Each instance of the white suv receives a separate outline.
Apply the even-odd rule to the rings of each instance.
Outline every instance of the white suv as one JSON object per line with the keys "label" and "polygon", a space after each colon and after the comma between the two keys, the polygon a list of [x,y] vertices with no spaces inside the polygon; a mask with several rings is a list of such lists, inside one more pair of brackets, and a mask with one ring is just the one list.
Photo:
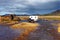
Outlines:
{"label": "white suv", "polygon": [[30,22],[34,22],[38,21],[38,16],[29,16],[28,22],[29,21]]}

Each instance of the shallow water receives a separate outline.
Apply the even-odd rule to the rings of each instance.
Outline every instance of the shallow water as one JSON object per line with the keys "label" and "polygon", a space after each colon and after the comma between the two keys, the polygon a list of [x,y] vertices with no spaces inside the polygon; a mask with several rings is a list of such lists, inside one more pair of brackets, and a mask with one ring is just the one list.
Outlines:
{"label": "shallow water", "polygon": [[[50,21],[44,20],[40,20],[36,23],[38,23],[42,26],[39,26],[36,30],[36,31],[30,33],[27,38],[29,40],[60,40],[56,37],[59,37],[60,39],[60,36],[56,36],[59,34],[57,34],[57,30],[55,29],[58,29],[54,26],[50,24],[53,23],[59,23],[60,21]],[[0,40],[13,40],[15,38],[19,37],[22,30],[18,29],[14,30],[16,29],[12,29],[11,30],[10,25],[7,25],[3,26],[5,25],[0,25]],[[25,21],[24,20],[24,22],[25,22]]]}

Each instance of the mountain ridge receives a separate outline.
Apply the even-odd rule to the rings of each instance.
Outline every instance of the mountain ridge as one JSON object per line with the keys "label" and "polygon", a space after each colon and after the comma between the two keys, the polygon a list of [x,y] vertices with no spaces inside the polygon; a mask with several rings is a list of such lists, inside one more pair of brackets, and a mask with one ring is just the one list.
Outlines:
{"label": "mountain ridge", "polygon": [[44,14],[44,16],[60,16],[60,10],[57,10],[53,12],[48,14]]}

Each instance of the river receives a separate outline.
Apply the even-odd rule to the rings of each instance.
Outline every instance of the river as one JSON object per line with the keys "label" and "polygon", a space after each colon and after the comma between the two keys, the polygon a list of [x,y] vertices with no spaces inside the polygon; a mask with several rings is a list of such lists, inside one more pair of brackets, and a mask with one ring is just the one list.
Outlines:
{"label": "river", "polygon": [[[38,23],[42,26],[40,26],[35,30],[37,31],[31,32],[28,36],[28,40],[60,40],[60,35],[59,37],[60,34],[57,33],[57,27],[50,24],[53,23],[60,23],[60,21],[55,21],[51,20],[53,21],[43,20],[38,20],[37,24]],[[15,31],[15,29],[11,29],[10,26],[12,25],[1,25],[0,23],[0,40],[13,40],[15,38],[19,37],[19,36],[21,32],[21,30],[20,29],[16,29]]]}

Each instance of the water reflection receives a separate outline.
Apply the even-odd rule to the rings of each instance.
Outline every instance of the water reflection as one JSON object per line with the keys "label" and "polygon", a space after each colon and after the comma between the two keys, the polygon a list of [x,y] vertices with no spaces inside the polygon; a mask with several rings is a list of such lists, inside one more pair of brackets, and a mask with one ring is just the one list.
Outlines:
{"label": "water reflection", "polygon": [[19,33],[18,29],[14,30],[9,27],[10,26],[4,25],[6,26],[0,25],[0,40],[12,40],[20,35],[20,31]]}

